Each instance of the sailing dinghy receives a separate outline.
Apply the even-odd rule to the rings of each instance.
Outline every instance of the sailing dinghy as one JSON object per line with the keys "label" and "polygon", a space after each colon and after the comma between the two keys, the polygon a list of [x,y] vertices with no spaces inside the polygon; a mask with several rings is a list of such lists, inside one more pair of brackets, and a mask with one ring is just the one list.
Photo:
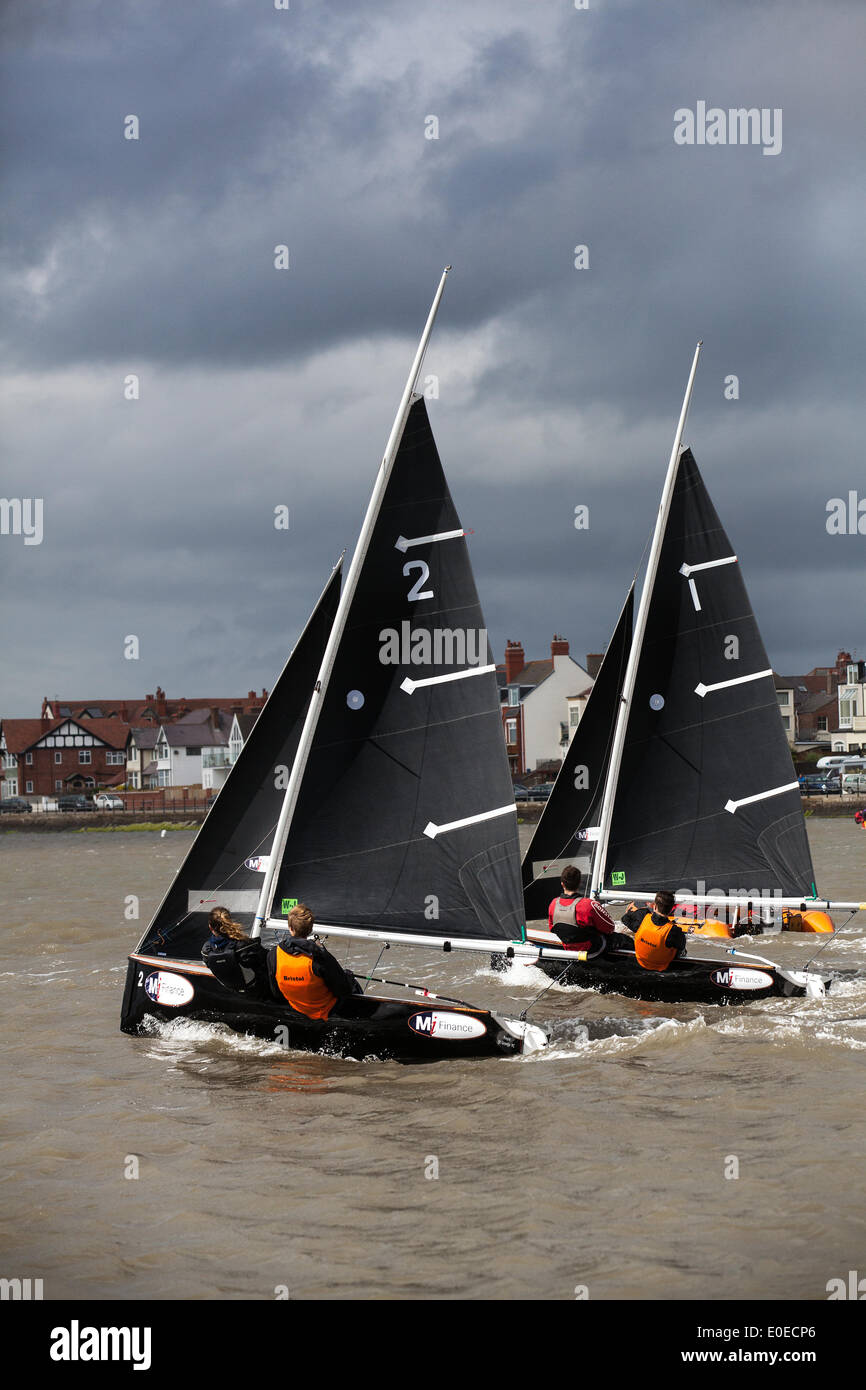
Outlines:
{"label": "sailing dinghy", "polygon": [[314,912],[317,934],[442,949],[534,951],[525,945],[516,811],[501,725],[498,687],[463,530],[448,489],[422,397],[413,392],[446,279],[443,274],[409,377],[343,589],[338,566],[153,921],[129,961],[120,1028],[131,1034],[149,1029],[149,1021],[185,1018],[216,1022],[296,1048],[362,1058],[371,1056],[409,1060],[529,1053],[547,1045],[543,1029],[417,989],[413,999],[358,994],[340,1001],[327,1019],[311,1019],[268,995],[251,971],[247,990],[222,986],[201,958],[209,910],[221,904],[264,946],[283,937],[290,908],[302,901]]}
{"label": "sailing dinghy", "polygon": [[[753,930],[753,911],[857,909],[862,904],[819,901],[798,784],[780,717],[773,675],[740,572],[739,561],[715,511],[691,450],[681,444],[701,344],[697,346],[669,465],[634,630],[630,592],[597,679],[522,865],[527,920],[546,916],[564,865],[572,862],[590,877],[590,893],[601,901],[648,903],[661,888],[674,892],[677,902],[732,915],[741,910],[746,930]],[[542,969],[563,981],[648,999],[739,1003],[768,996],[822,995],[830,977],[788,969],[730,946],[731,963],[692,936],[685,955],[664,971],[645,971],[627,946],[567,967],[541,959]],[[554,934],[530,929],[527,938],[540,945],[558,941]]]}

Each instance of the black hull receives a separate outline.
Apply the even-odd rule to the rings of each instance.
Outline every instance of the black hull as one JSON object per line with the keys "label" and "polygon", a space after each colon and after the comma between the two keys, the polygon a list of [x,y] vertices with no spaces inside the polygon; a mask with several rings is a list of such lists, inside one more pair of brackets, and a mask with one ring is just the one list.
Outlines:
{"label": "black hull", "polygon": [[[676,961],[666,971],[649,971],[640,966],[632,951],[616,951],[593,960],[577,961],[572,965],[559,959],[541,959],[536,963],[544,973],[564,985],[615,993],[628,997],[654,1002],[693,1002],[719,1004],[744,1004],[768,997],[805,997],[806,988],[788,979],[777,969],[769,965],[746,962],[729,965],[717,957],[686,957]],[[828,988],[830,983],[826,977],[816,977]]]}
{"label": "black hull", "polygon": [[416,1002],[358,994],[339,1004],[340,1016],[321,1020],[311,1019],[284,1005],[225,989],[202,964],[135,955],[130,956],[122,1006],[121,1031],[134,1035],[148,1031],[148,1019],[170,1021],[180,1018],[224,1024],[239,1033],[279,1042],[287,1048],[361,1060],[368,1058],[414,1062],[471,1057],[500,1057],[524,1052],[521,1024],[504,1022],[489,1012],[436,1000]]}

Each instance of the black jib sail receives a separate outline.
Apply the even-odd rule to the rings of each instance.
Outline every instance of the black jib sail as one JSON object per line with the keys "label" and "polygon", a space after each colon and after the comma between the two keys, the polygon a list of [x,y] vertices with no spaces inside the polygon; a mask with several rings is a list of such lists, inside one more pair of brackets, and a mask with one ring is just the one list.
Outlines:
{"label": "black jib sail", "polygon": [[520,939],[523,919],[515,807],[502,730],[498,687],[463,531],[444,477],[423,398],[413,403],[365,553],[327,685],[280,866],[270,912],[271,920],[282,918],[296,900],[305,902],[322,924],[437,937]]}
{"label": "black jib sail", "polygon": [[137,950],[144,952],[168,952],[173,958],[199,960],[202,943],[208,935],[207,916],[213,906],[224,906],[249,930],[254,917],[262,881],[261,860],[269,854],[284,795],[287,771],[293,763],[303,722],[339,600],[342,561],[335,568],[311,616],[184,861]]}
{"label": "black jib sail", "polygon": [[709,497],[690,449],[680,457],[639,659],[615,797],[603,888],[630,893],[632,889],[796,896],[813,894],[814,875],[796,778],[779,711],[772,672],[745,589],[737,557]]}
{"label": "black jib sail", "polygon": [[550,901],[559,893],[560,872],[566,863],[576,865],[585,875],[590,871],[601,804],[607,775],[619,698],[623,685],[632,637],[634,589],[632,585],[585,708],[569,747],[553,788],[523,860],[524,901],[527,919],[546,918]]}

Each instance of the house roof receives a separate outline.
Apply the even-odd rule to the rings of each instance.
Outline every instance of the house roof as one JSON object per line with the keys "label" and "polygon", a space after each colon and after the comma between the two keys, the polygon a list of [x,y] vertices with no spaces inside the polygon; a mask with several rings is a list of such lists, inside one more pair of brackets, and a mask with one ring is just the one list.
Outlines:
{"label": "house roof", "polygon": [[[5,736],[7,751],[16,754],[27,752],[34,748],[42,738],[53,733],[69,721],[69,716],[52,720],[32,719],[4,719],[0,722]],[[75,719],[71,721],[84,732],[92,734],[114,749],[120,750],[125,747],[128,735],[128,725],[119,719],[108,718],[94,719]]]}

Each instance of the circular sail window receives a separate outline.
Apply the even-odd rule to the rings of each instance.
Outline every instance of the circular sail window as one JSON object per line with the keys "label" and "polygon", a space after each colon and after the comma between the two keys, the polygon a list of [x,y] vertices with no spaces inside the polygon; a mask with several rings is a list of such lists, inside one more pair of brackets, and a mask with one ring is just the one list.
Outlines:
{"label": "circular sail window", "polygon": [[659,711],[664,707],[665,703],[664,697],[659,694],[653,694],[650,698],[649,703],[651,708],[655,711]]}
{"label": "circular sail window", "polygon": [[362,692],[358,690],[352,690],[347,694],[346,701],[349,708],[355,710],[362,708],[365,702],[365,698]]}

